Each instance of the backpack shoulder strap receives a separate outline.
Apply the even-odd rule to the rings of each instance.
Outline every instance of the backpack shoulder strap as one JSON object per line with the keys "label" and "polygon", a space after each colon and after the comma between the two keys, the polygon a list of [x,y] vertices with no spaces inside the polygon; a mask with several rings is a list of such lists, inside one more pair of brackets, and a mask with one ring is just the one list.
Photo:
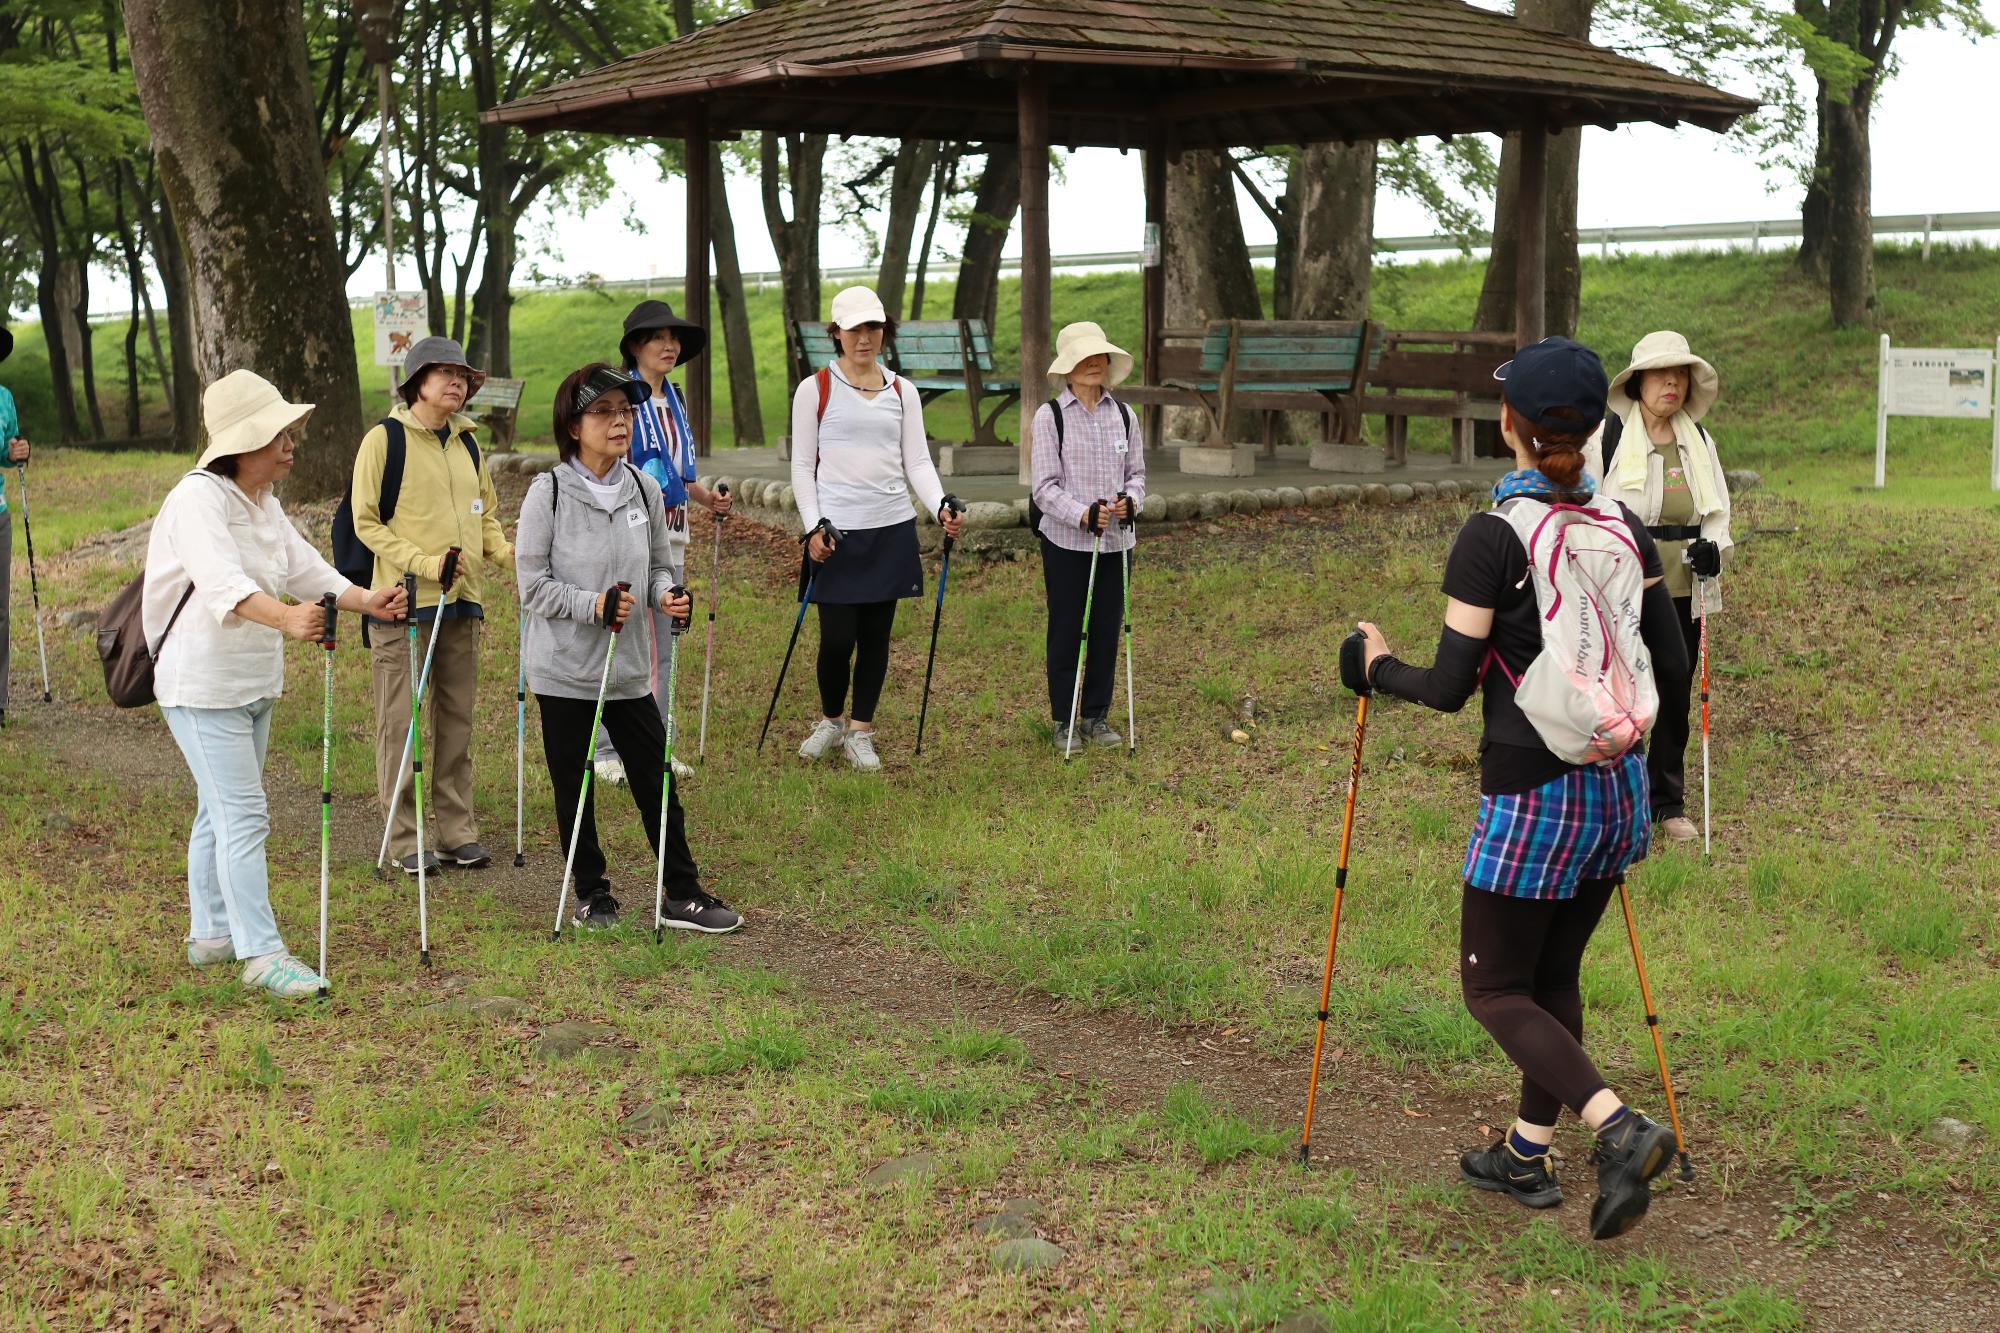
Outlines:
{"label": "backpack shoulder strap", "polygon": [[1065,426],[1064,415],[1059,397],[1052,397],[1047,401],[1051,411],[1058,452],[1059,461],[1062,458],[1065,440]]}
{"label": "backpack shoulder strap", "polygon": [[407,456],[407,439],[403,423],[391,416],[381,420],[385,433],[385,456],[378,505],[379,520],[385,525],[392,520],[397,509]]}
{"label": "backpack shoulder strap", "polygon": [[1129,407],[1120,400],[1117,404],[1120,411],[1123,429],[1129,443],[1133,429],[1133,415]]}
{"label": "backpack shoulder strap", "polygon": [[460,432],[458,438],[467,450],[470,456],[474,469],[476,478],[481,466],[481,453],[472,429],[468,428]]}
{"label": "backpack shoulder strap", "polygon": [[815,373],[818,401],[816,420],[822,423],[829,405],[831,392],[831,374],[828,368],[823,367]]}

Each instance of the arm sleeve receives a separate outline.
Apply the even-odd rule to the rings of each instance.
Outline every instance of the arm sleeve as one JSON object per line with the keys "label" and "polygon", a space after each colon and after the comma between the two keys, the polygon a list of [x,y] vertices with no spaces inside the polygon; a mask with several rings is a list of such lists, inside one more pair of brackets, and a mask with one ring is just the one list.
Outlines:
{"label": "arm sleeve", "polygon": [[378,424],[364,436],[355,458],[351,483],[352,513],[356,535],[363,544],[391,566],[416,573],[421,577],[435,582],[441,573],[442,556],[432,556],[414,543],[396,535],[383,523],[380,514],[380,495],[387,448],[385,429]]}
{"label": "arm sleeve", "polygon": [[796,505],[806,530],[816,527],[823,517],[816,485],[819,439],[816,377],[810,375],[795,390],[791,419],[791,475]]}
{"label": "arm sleeve", "polygon": [[287,549],[287,577],[286,592],[299,602],[316,602],[327,593],[342,596],[354,585],[335,570],[287,518],[283,523]]}
{"label": "arm sleeve", "polygon": [[929,453],[920,395],[899,376],[891,388],[901,397],[902,419],[902,448],[904,472],[926,512],[935,519],[942,504],[944,490]]}
{"label": "arm sleeve", "polygon": [[1488,648],[1488,639],[1476,639],[1444,626],[1433,665],[1426,669],[1403,663],[1392,656],[1378,657],[1370,673],[1371,684],[1378,690],[1449,714],[1460,711],[1478,688]]}
{"label": "arm sleeve", "polygon": [[1701,524],[1703,537],[1717,544],[1725,569],[1731,560],[1734,544],[1730,529],[1731,525],[1732,504],[1727,481],[1713,438],[1704,427],[1698,427],[1708,449],[1712,475],[1720,500],[1719,508],[1704,519]]}
{"label": "arm sleeve", "polygon": [[228,532],[227,513],[228,500],[220,484],[197,483],[180,487],[172,523],[171,538],[173,547],[196,591],[193,600],[220,625],[244,599],[262,590],[243,568],[239,548]]}
{"label": "arm sleeve", "polygon": [[515,554],[517,583],[523,608],[529,613],[551,620],[564,619],[589,623],[595,620],[595,600],[602,590],[584,590],[558,581],[552,576],[551,561],[553,530],[550,496],[556,481],[545,473],[532,484],[523,502]]}
{"label": "arm sleeve", "polygon": [[494,482],[482,456],[478,470],[481,497],[483,501],[482,530],[482,553],[487,560],[503,563],[512,561],[513,550],[507,539],[499,515],[499,503]]}
{"label": "arm sleeve", "polygon": [[1146,495],[1146,471],[1144,459],[1144,434],[1140,427],[1139,412],[1132,410],[1127,431],[1128,449],[1125,459],[1125,488],[1133,503],[1135,517],[1143,506]]}
{"label": "arm sleeve", "polygon": [[1031,430],[1031,494],[1037,507],[1061,528],[1078,528],[1087,507],[1062,489],[1062,464],[1054,427],[1054,408],[1045,403],[1033,416]]}
{"label": "arm sleeve", "polygon": [[4,386],[0,386],[0,447],[20,434],[18,415],[15,402],[11,394]]}

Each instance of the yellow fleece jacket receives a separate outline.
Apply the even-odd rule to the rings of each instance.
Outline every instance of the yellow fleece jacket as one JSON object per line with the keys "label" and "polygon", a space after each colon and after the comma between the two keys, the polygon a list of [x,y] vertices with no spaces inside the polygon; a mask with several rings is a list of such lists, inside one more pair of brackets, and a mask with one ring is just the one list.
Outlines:
{"label": "yellow fleece jacket", "polygon": [[476,427],[473,417],[452,414],[449,440],[440,447],[435,431],[423,425],[404,403],[396,403],[390,414],[404,426],[406,443],[404,472],[394,516],[386,526],[381,520],[379,500],[387,450],[387,430],[379,423],[365,434],[355,457],[352,478],[352,509],[356,534],[375,554],[374,587],[399,583],[407,571],[418,575],[417,607],[432,608],[440,601],[438,581],[445,552],[454,544],[462,549],[461,572],[453,587],[453,599],[484,604],[485,563],[511,564],[514,554],[499,521],[497,495],[482,455],[477,467],[459,434]]}

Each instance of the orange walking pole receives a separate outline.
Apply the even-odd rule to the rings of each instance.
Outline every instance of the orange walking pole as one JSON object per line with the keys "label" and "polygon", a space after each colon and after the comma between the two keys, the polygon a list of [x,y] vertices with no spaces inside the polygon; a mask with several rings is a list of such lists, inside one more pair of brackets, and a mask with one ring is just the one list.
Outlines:
{"label": "orange walking pole", "polygon": [[1358,630],[1344,641],[1340,656],[1342,680],[1358,697],[1352,759],[1345,807],[1329,933],[1306,1108],[1299,1153],[1300,1165],[1308,1164],[1310,1157],[1310,1140],[1329,1009],[1331,987],[1364,745],[1370,690],[1366,679],[1364,658],[1365,636]]}
{"label": "orange walking pole", "polygon": [[1671,1125],[1675,1134],[1680,1180],[1693,1181],[1694,1171],[1679,1117],[1676,1098],[1648,978],[1643,959],[1627,885],[1622,876],[1617,884],[1639,981],[1648,1024],[1663,1084]]}

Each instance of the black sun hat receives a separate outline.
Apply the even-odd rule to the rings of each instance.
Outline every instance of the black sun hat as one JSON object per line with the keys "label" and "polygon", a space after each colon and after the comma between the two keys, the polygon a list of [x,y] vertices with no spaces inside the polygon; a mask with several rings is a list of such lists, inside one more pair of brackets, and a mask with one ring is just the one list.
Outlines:
{"label": "black sun hat", "polygon": [[10,331],[4,327],[0,327],[0,361],[4,361],[10,356],[14,346],[14,337]]}
{"label": "black sun hat", "polygon": [[671,307],[663,301],[648,299],[635,306],[625,319],[620,346],[621,359],[629,363],[632,359],[631,347],[637,335],[663,328],[674,329],[680,341],[680,352],[676,365],[684,365],[705,350],[708,339],[707,331],[700,325],[677,316]]}

